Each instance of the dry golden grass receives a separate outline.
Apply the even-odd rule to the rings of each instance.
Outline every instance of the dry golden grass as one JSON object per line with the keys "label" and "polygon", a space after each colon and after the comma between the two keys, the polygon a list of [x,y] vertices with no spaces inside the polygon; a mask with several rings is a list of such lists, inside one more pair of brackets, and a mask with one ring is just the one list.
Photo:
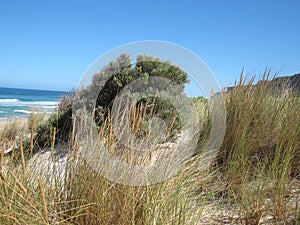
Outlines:
{"label": "dry golden grass", "polygon": [[[110,181],[98,174],[80,155],[80,147],[75,134],[71,135],[71,140],[64,154],[54,145],[55,131],[51,132],[51,149],[19,164],[11,160],[2,165],[0,172],[0,224],[89,224],[93,225],[110,224],[126,225],[131,224],[254,224],[300,224],[300,122],[300,107],[299,100],[293,93],[281,92],[274,93],[271,83],[260,82],[254,89],[251,80],[248,84],[241,78],[236,88],[229,93],[223,93],[227,110],[227,126],[226,133],[220,153],[212,166],[204,171],[199,171],[202,150],[205,146],[205,139],[209,133],[209,121],[204,121],[202,125],[201,135],[203,143],[199,143],[198,154],[190,159],[175,177],[156,184],[140,186],[129,186]],[[101,137],[107,141],[108,146],[112,146],[113,138],[108,120],[100,130]],[[206,118],[208,104],[202,102],[197,105],[203,120]],[[270,75],[265,74],[265,80]]]}

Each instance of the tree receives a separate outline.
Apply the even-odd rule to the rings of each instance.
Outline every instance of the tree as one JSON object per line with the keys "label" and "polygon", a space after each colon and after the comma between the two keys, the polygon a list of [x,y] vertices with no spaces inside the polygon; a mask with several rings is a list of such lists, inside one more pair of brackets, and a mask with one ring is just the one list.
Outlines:
{"label": "tree", "polygon": [[[189,81],[187,74],[178,67],[166,61],[146,55],[141,55],[137,56],[135,65],[132,65],[130,57],[127,53],[122,53],[118,58],[102,68],[100,72],[95,74],[90,85],[84,89],[80,90],[75,90],[73,94],[69,97],[64,97],[59,105],[58,113],[50,118],[47,124],[39,128],[36,137],[35,142],[40,146],[46,147],[50,142],[50,134],[46,131],[50,126],[52,130],[55,127],[57,131],[57,136],[61,142],[66,141],[72,132],[72,108],[84,106],[89,110],[95,110],[95,123],[100,126],[108,118],[108,113],[111,109],[114,99],[122,90],[125,87],[132,82],[140,78],[157,77],[162,77],[166,78],[171,82],[178,84],[183,93],[184,88],[184,84]],[[151,95],[148,99],[143,99],[136,104],[136,109],[143,110],[147,108],[146,120],[152,116],[157,115],[166,120],[169,125],[173,124],[177,131],[180,127],[178,119],[174,121],[174,114],[176,118],[176,109],[168,102]],[[140,134],[147,132],[142,129]],[[169,84],[166,81],[165,85]],[[94,101],[96,98],[96,104]],[[105,82],[103,87],[104,80]]]}
{"label": "tree", "polygon": [[[110,63],[105,67],[103,68],[101,72],[93,77],[93,81],[89,89],[91,91],[95,91],[101,83],[104,77],[109,77],[97,97],[96,104],[96,116],[95,120],[98,125],[101,125],[107,117],[115,98],[123,89],[125,87],[132,82],[140,78],[147,78],[151,77],[168,78],[166,79],[161,79],[160,85],[167,85],[172,82],[178,84],[182,93],[184,90],[184,84],[188,82],[188,75],[178,67],[172,64],[168,61],[166,61],[146,55],[138,55],[136,59],[136,65],[132,66],[129,55],[123,52],[115,61]],[[177,130],[180,128],[179,119],[174,119],[177,114],[176,109],[168,102],[164,101],[164,100],[154,96],[149,96],[148,98],[139,100],[136,105],[136,109],[139,111],[145,110],[146,106],[148,109],[145,118],[146,120],[154,116],[159,116],[167,122],[168,126],[172,126]],[[145,134],[145,131],[141,132]]]}

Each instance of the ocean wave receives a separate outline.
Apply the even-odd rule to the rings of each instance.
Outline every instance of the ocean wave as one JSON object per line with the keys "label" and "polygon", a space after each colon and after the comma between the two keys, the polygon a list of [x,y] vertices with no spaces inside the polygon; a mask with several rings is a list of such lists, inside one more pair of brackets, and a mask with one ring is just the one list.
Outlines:
{"label": "ocean wave", "polygon": [[16,99],[0,99],[0,103],[8,103],[17,102],[20,100]]}
{"label": "ocean wave", "polygon": [[17,113],[30,114],[31,112],[27,110],[14,110],[13,112]]}
{"label": "ocean wave", "polygon": [[56,106],[40,106],[41,108],[46,109],[56,109],[58,107]]}
{"label": "ocean wave", "polygon": [[0,113],[4,113],[4,111],[0,111]]}
{"label": "ocean wave", "polygon": [[22,110],[13,110],[14,113],[30,114],[32,113],[35,114],[48,114],[50,115],[56,112],[50,112],[36,111]]}
{"label": "ocean wave", "polygon": [[21,104],[24,104],[26,106],[57,106],[58,104],[58,102],[54,101],[39,101],[27,102],[23,102],[22,100]]}
{"label": "ocean wave", "polygon": [[16,99],[0,99],[0,104],[6,106],[49,106],[54,107],[58,105],[58,101],[33,101],[29,102],[23,101]]}

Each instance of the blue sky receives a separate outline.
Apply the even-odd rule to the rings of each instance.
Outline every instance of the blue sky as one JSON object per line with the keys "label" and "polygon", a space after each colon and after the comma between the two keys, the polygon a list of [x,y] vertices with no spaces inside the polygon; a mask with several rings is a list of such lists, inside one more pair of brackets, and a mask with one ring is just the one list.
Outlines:
{"label": "blue sky", "polygon": [[[148,1],[76,1],[32,1],[2,0],[0,6],[0,86],[60,90],[69,90],[77,86],[84,73],[94,60],[113,48],[126,43],[143,40],[160,40],[174,42],[191,50],[201,57],[214,73],[220,84],[225,86],[233,84],[238,77],[243,67],[248,75],[259,74],[268,66],[280,75],[291,75],[300,72],[300,1],[263,1],[220,0],[194,1],[160,1],[156,0]],[[192,96],[194,90],[190,88],[189,92]]]}

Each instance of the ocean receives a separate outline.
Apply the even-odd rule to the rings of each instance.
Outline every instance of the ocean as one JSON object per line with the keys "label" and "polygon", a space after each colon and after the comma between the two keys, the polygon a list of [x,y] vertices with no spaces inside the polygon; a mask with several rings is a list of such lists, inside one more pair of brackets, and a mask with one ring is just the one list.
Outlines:
{"label": "ocean", "polygon": [[7,88],[0,88],[0,120],[5,120],[15,118],[26,118],[31,112],[51,114],[51,113],[55,112],[58,103],[60,98],[62,94],[68,94],[65,92],[56,91],[34,90],[27,89]]}

